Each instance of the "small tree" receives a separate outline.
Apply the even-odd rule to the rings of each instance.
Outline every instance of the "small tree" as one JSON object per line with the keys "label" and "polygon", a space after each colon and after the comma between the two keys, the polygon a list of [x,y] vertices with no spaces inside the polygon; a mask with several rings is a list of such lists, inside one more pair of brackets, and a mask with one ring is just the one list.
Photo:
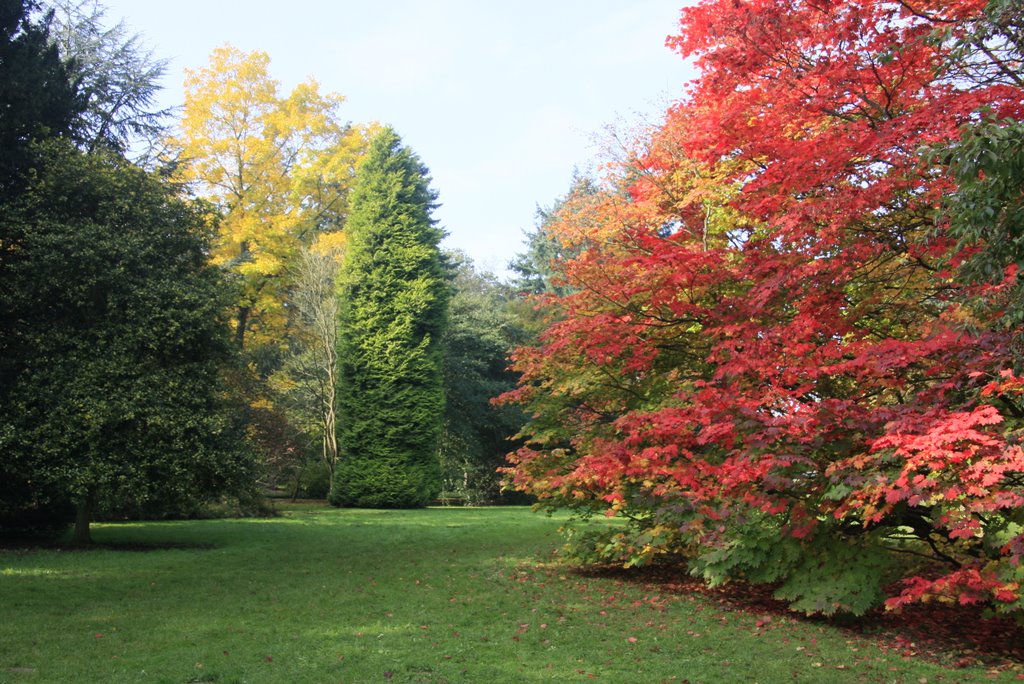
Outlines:
{"label": "small tree", "polygon": [[336,288],[340,249],[321,251],[303,250],[294,269],[294,285],[289,298],[295,320],[289,340],[290,354],[285,361],[283,369],[272,377],[272,383],[283,396],[291,414],[296,415],[295,423],[311,436],[315,436],[321,444],[321,460],[332,483],[338,456],[336,394],[338,379],[337,347],[338,303]]}
{"label": "small tree", "polygon": [[415,507],[427,505],[441,491],[437,451],[444,411],[441,338],[444,330],[448,296],[444,260],[438,246],[443,234],[430,215],[437,195],[429,188],[428,171],[392,129],[385,129],[372,143],[366,159],[358,168],[348,225],[348,247],[340,276],[339,351],[340,376],[339,411],[344,418],[339,430],[340,455],[331,502],[338,506]]}

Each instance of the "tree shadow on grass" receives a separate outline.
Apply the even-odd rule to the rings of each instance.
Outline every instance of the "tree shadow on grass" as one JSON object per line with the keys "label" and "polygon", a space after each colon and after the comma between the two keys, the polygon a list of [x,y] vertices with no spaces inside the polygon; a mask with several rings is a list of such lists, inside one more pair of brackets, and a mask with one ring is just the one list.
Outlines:
{"label": "tree shadow on grass", "polygon": [[137,552],[148,552],[170,550],[210,550],[218,548],[218,545],[210,543],[178,542],[173,541],[155,542],[122,541],[96,542],[86,546],[74,545],[64,540],[55,540],[27,537],[20,538],[0,538],[0,551],[26,552],[37,551],[57,551],[82,553],[105,550],[110,551]]}
{"label": "tree shadow on grass", "polygon": [[[774,587],[733,582],[714,588],[707,587],[700,579],[690,576],[684,566],[661,565],[642,568],[625,569],[618,566],[606,566],[575,570],[578,574],[589,577],[602,577],[644,586],[663,595],[699,595],[725,609],[769,616],[780,616],[813,624],[828,624],[889,652],[895,652],[905,657],[924,658],[945,666],[958,667],[981,664],[997,669],[1019,669],[1024,662],[1024,627],[1011,619],[986,616],[986,612],[982,607],[932,603],[912,605],[895,612],[879,609],[862,616],[809,617],[790,611],[786,603],[773,597]],[[776,623],[758,620],[758,629],[782,628]]]}

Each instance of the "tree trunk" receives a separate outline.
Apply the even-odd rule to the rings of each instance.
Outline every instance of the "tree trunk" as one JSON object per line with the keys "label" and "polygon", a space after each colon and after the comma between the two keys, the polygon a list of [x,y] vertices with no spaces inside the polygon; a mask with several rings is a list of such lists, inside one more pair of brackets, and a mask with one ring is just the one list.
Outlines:
{"label": "tree trunk", "polygon": [[[329,399],[324,402],[322,449],[322,458],[328,469],[329,481],[328,499],[333,494],[334,484],[334,474],[338,456],[338,451],[336,431],[336,419],[334,407],[334,389],[332,384],[328,393]],[[334,382],[333,373],[330,382]]]}
{"label": "tree trunk", "polygon": [[79,501],[77,505],[75,525],[71,542],[73,546],[88,546],[92,544],[90,529],[90,523],[95,501],[95,497],[92,493],[88,493]]}
{"label": "tree trunk", "polygon": [[235,344],[240,349],[244,349],[244,342],[248,319],[250,311],[250,307],[246,306],[239,306],[235,331]]}
{"label": "tree trunk", "polygon": [[292,496],[291,500],[294,504],[297,500],[301,484],[302,477],[306,468],[304,463],[297,471],[295,475],[292,490]]}

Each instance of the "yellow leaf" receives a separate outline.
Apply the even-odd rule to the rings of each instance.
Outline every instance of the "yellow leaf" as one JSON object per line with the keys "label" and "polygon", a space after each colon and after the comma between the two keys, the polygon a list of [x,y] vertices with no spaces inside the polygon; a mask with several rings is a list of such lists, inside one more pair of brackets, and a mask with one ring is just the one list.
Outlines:
{"label": "yellow leaf", "polygon": [[222,218],[211,259],[243,276],[243,295],[236,324],[243,325],[242,335],[282,340],[288,319],[283,310],[290,268],[301,248],[317,244],[332,250],[344,244],[339,232],[347,209],[347,197],[359,159],[365,155],[374,125],[348,125],[338,111],[345,98],[335,93],[323,93],[314,79],[298,84],[287,96],[280,93],[280,84],[269,75],[270,58],[264,51],[245,52],[228,45],[213,50],[207,67],[186,70],[184,110],[176,134],[167,145],[180,161],[178,177],[219,208]]}

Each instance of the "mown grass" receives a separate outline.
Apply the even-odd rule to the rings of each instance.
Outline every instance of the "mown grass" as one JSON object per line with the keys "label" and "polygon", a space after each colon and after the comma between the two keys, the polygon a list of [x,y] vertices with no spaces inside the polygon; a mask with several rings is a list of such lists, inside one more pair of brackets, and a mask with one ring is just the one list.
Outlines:
{"label": "mown grass", "polygon": [[[102,544],[125,546],[82,552],[47,550],[0,550],[0,682],[486,682],[606,681],[611,682],[955,682],[1011,678],[1013,673],[988,674],[982,667],[955,669],[898,655],[829,625],[775,616],[767,626],[764,616],[723,607],[701,596],[659,595],[643,584],[577,574],[552,561],[559,522],[521,509],[432,509],[417,511],[337,510],[298,506],[273,519],[98,525],[93,536]],[[131,545],[168,545],[160,550],[139,551]]]}

